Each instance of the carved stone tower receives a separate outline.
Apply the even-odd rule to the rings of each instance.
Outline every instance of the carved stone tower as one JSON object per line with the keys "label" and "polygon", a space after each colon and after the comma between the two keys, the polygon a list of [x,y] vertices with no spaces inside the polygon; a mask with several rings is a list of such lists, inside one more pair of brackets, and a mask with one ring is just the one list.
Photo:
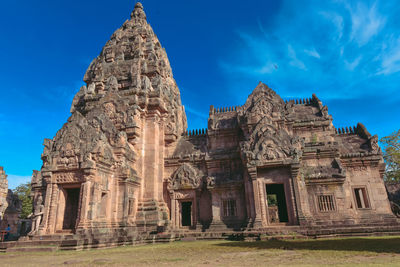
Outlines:
{"label": "carved stone tower", "polygon": [[41,205],[37,200],[44,199],[44,213],[37,234],[51,234],[59,231],[98,228],[104,227],[110,229],[117,226],[134,226],[144,230],[152,230],[159,226],[167,225],[168,214],[163,195],[164,158],[168,151],[174,148],[177,139],[187,127],[185,111],[181,103],[180,93],[173,76],[167,55],[146,19],[142,4],[137,2],[130,18],[111,37],[100,54],[90,65],[84,77],[87,86],[83,86],[74,98],[71,110],[72,116],[52,140],[45,140],[45,149],[42,155],[43,165],[41,172],[35,172],[33,176],[34,200],[35,205]]}

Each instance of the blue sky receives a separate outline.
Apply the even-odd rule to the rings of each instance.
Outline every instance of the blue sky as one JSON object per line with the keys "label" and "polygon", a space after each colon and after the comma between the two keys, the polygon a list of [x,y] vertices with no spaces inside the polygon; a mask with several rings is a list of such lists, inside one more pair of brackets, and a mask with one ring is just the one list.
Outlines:
{"label": "blue sky", "polygon": [[[285,98],[310,98],[313,92],[327,105],[337,127],[348,126],[362,122],[372,134],[377,134],[381,137],[389,134],[400,128],[400,26],[400,6],[395,0],[375,1],[306,1],[250,0],[246,1],[222,0],[213,2],[195,1],[168,1],[144,0],[144,6],[149,21],[166,50],[185,105],[190,128],[206,128],[209,105],[219,107],[243,104],[259,81],[263,81]],[[40,169],[43,138],[52,138],[67,120],[73,96],[83,84],[83,76],[92,59],[96,57],[113,32],[129,17],[135,1],[129,0],[106,1],[102,0],[73,0],[43,1],[19,0],[15,1],[1,1],[0,32],[1,39],[0,46],[0,165],[5,167],[11,189],[29,179],[33,169]]]}

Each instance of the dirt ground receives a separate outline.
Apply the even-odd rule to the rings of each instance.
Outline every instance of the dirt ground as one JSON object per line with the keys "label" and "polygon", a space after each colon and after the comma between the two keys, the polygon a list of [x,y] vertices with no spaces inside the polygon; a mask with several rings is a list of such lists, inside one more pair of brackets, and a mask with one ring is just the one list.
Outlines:
{"label": "dirt ground", "polygon": [[128,246],[108,249],[81,251],[33,252],[20,252],[0,254],[0,266],[7,266],[94,266],[98,265],[109,266],[266,266],[270,265],[301,266],[319,266],[323,265],[346,266],[400,266],[400,236],[390,237],[346,238],[339,239],[295,240],[281,241],[277,240],[248,242],[230,241],[201,241],[185,242],[181,241],[165,244],[160,244],[137,246]]}

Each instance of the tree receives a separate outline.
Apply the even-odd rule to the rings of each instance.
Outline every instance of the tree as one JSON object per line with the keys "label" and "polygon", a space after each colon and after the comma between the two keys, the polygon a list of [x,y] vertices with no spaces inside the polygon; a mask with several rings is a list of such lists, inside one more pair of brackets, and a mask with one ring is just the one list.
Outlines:
{"label": "tree", "polygon": [[31,184],[29,183],[25,183],[27,184],[22,184],[17,187],[14,191],[14,192],[18,197],[21,200],[22,204],[21,216],[19,216],[23,219],[26,219],[32,212],[32,200],[30,196],[31,192]]}
{"label": "tree", "polygon": [[382,138],[380,141],[383,145],[384,150],[383,155],[386,164],[385,181],[395,181],[400,182],[400,130],[396,131],[398,132],[394,132],[390,135]]}

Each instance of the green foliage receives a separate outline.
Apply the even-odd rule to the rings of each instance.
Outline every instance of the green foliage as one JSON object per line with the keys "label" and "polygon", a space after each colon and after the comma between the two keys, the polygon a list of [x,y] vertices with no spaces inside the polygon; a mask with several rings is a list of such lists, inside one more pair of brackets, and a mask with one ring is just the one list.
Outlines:
{"label": "green foliage", "polygon": [[400,181],[400,129],[390,135],[382,138],[380,141],[383,145],[384,149],[383,156],[386,164],[385,181]]}
{"label": "green foliage", "polygon": [[268,194],[267,196],[268,206],[270,207],[277,206],[278,201],[277,200],[277,195],[275,194]]}
{"label": "green foliage", "polygon": [[312,140],[311,140],[313,144],[316,144],[318,140],[318,138],[317,134],[314,133],[312,136]]}
{"label": "green foliage", "polygon": [[32,212],[32,200],[30,196],[31,192],[31,185],[30,183],[26,183],[26,184],[19,185],[14,191],[14,192],[18,197],[21,200],[22,204],[21,218],[24,219],[26,219]]}

